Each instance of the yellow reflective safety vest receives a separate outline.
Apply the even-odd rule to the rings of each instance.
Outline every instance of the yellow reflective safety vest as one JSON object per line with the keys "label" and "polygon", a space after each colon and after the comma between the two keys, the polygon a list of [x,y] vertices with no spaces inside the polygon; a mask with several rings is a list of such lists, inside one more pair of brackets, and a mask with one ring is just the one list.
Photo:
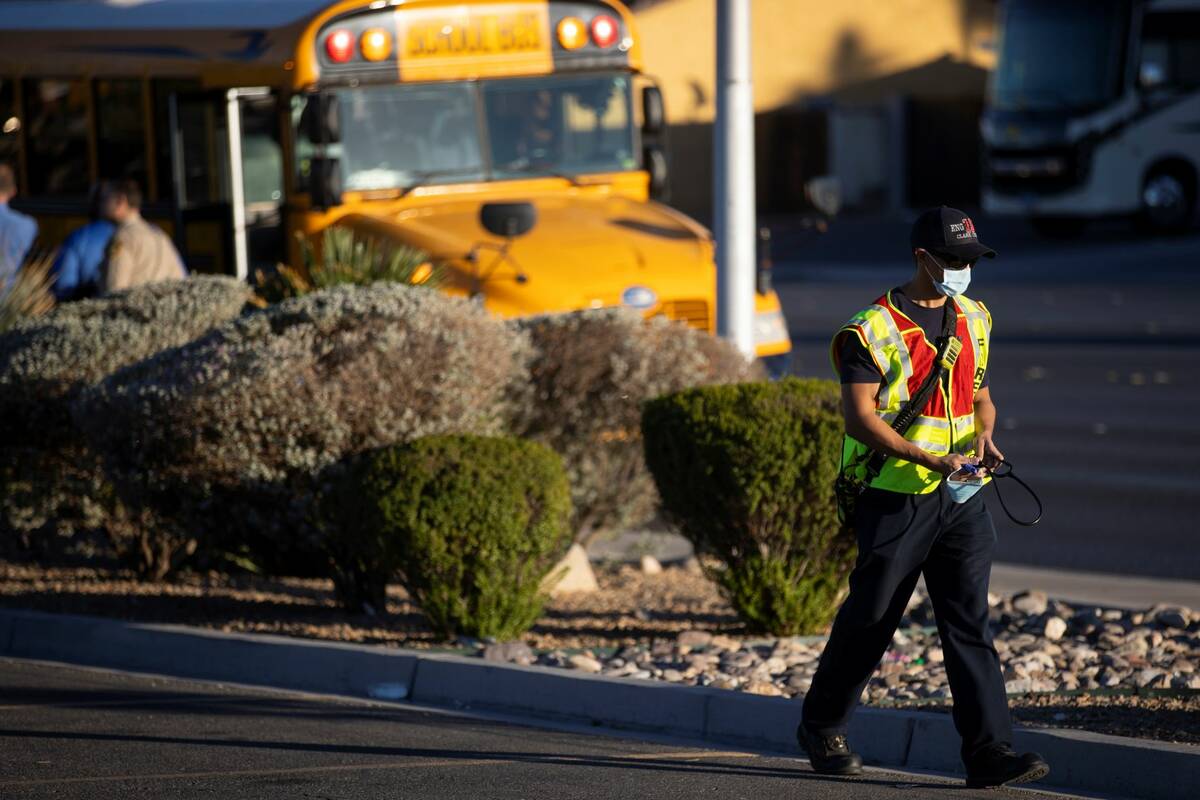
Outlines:
{"label": "yellow reflective safety vest", "polygon": [[[973,454],[975,436],[974,397],[987,369],[992,316],[983,304],[963,296],[946,300],[957,308],[956,334],[964,346],[948,378],[933,393],[905,435],[906,440],[937,456],[952,453]],[[836,333],[830,350],[834,368],[838,370],[838,346],[842,335],[856,335],[884,376],[877,399],[876,413],[890,425],[911,395],[915,394],[933,366],[937,347],[925,337],[924,330],[896,307],[889,292],[855,315]],[[934,491],[943,476],[920,465],[889,457],[877,477],[870,482],[871,487],[908,494],[922,494]],[[846,434],[843,445],[842,470],[855,470],[859,478],[865,478],[865,465],[872,451],[865,445]]]}

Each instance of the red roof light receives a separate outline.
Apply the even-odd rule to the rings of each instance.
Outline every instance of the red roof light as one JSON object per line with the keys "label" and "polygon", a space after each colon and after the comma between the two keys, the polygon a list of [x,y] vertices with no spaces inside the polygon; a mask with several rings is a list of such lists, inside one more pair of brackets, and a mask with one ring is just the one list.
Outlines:
{"label": "red roof light", "polygon": [[599,48],[608,48],[617,42],[620,33],[618,22],[610,15],[598,15],[591,20],[590,29],[592,40]]}
{"label": "red roof light", "polygon": [[326,52],[330,60],[336,63],[344,63],[350,61],[354,54],[355,38],[351,31],[344,29],[332,31],[326,38],[325,43]]}

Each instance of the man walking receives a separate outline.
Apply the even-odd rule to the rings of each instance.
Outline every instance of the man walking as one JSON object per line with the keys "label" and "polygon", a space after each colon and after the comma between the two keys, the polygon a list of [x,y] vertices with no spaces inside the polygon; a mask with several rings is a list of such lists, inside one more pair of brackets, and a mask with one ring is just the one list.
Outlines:
{"label": "man walking", "polygon": [[9,208],[9,202],[17,193],[16,181],[12,168],[6,164],[0,162],[0,296],[5,292],[9,284],[15,277],[31,248],[37,235],[38,227],[36,222],[33,218]]}
{"label": "man walking", "polygon": [[988,583],[996,533],[978,489],[978,478],[1004,458],[992,440],[996,414],[987,381],[991,318],[985,306],[964,296],[976,260],[996,253],[979,242],[972,220],[963,212],[943,206],[920,215],[909,237],[916,269],[911,279],[854,316],[834,337],[831,356],[841,379],[846,435],[842,457],[842,487],[849,485],[854,507],[847,521],[856,531],[859,551],[847,598],[839,612],[804,704],[797,738],[818,773],[857,775],[863,763],[846,742],[848,724],[862,692],[892,638],[920,575],[924,575],[943,648],[968,786],[981,787],[1036,780],[1050,771],[1038,754],[1016,754],[1011,748],[1012,729],[1002,673],[988,626]]}
{"label": "man walking", "polygon": [[186,277],[186,270],[171,240],[161,229],[146,222],[140,214],[141,194],[136,182],[127,180],[104,183],[100,190],[100,210],[103,217],[116,225],[103,270],[103,290],[109,292],[154,282],[181,280]]}

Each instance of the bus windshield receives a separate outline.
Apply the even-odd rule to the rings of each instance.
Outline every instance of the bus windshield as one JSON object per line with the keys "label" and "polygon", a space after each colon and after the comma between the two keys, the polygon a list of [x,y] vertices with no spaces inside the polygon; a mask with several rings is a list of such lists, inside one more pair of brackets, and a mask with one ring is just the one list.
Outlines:
{"label": "bus windshield", "polygon": [[635,169],[630,80],[624,75],[592,75],[588,76],[453,82],[339,89],[342,138],[340,152],[345,189],[352,191],[407,190],[416,186],[544,175],[572,175]]}
{"label": "bus windshield", "polygon": [[1076,110],[1099,107],[1113,100],[1120,93],[1131,12],[1128,0],[1012,0],[1006,5],[1002,23],[1000,56],[990,87],[989,102],[993,108],[1004,110]]}

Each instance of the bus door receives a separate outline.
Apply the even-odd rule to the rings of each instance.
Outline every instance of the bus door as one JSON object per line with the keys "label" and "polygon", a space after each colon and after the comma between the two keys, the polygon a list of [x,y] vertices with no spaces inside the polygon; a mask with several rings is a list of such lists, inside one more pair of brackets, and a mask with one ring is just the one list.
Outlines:
{"label": "bus door", "polygon": [[169,103],[171,159],[176,242],[191,271],[231,275],[244,279],[258,266],[277,263],[282,256],[282,219],[283,173],[276,97],[266,88],[240,88],[221,91],[172,93]]}

